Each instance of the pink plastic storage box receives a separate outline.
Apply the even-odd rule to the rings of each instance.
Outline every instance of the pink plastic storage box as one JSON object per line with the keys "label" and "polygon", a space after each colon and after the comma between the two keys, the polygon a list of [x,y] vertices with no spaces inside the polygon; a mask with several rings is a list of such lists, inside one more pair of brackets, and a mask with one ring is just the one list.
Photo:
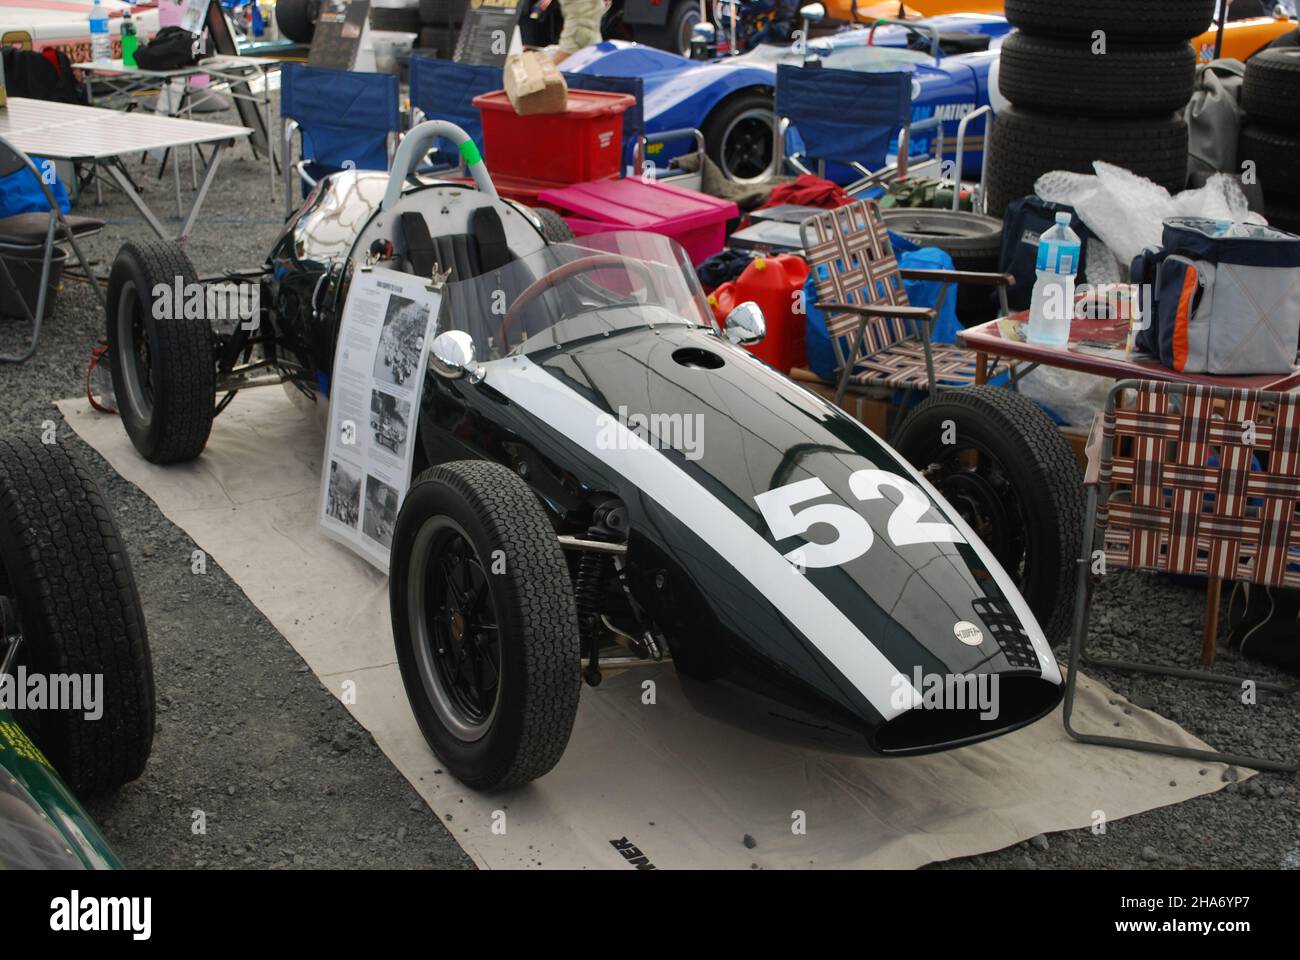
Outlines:
{"label": "pink plastic storage box", "polygon": [[737,206],[732,202],[665,184],[647,183],[637,178],[593,181],[544,191],[537,196],[543,204],[559,211],[566,219],[576,236],[619,230],[642,230],[665,235],[679,242],[696,264],[724,249],[726,222],[740,215]]}

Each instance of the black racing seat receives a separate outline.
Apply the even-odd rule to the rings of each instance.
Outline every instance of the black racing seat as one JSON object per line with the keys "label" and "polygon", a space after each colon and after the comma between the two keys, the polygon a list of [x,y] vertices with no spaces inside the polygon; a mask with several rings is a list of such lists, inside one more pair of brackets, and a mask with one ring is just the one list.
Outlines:
{"label": "black racing seat", "polygon": [[402,212],[399,221],[406,248],[406,269],[417,276],[430,277],[436,263],[441,270],[451,270],[450,282],[465,280],[499,269],[515,259],[506,242],[505,231],[497,211],[491,207],[479,207],[470,216],[470,233],[431,237],[424,215],[417,211]]}

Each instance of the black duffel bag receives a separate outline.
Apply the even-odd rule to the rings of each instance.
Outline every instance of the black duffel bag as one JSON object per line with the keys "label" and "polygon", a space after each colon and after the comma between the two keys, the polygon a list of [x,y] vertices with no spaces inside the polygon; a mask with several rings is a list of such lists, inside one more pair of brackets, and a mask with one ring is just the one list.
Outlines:
{"label": "black duffel bag", "polygon": [[135,54],[136,63],[138,67],[149,70],[167,70],[178,69],[193,65],[199,60],[198,37],[178,26],[170,26],[160,29],[151,42],[138,47]]}

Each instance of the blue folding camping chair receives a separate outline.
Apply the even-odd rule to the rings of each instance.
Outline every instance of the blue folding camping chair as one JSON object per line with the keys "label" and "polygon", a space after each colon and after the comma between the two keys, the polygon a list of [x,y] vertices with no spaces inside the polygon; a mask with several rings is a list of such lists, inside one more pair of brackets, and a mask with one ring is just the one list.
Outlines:
{"label": "blue folding camping chair", "polygon": [[[479,95],[501,89],[502,85],[501,67],[496,66],[467,64],[415,54],[410,58],[409,75],[409,93],[413,113],[417,109],[423,118],[447,121],[455,124],[465,131],[485,158],[480,111],[471,102]],[[442,170],[462,167],[460,153],[449,141],[439,140],[426,158],[425,169]],[[412,125],[420,121],[413,114]]]}
{"label": "blue folding camping chair", "polygon": [[[400,86],[398,77],[388,74],[342,71],[285,62],[281,72],[282,160],[287,218],[294,210],[293,184],[295,177],[300,181],[303,196],[323,177],[348,167],[365,170],[388,170],[400,133]],[[292,163],[292,140],[295,129],[301,134],[301,161]]]}
{"label": "blue folding camping chair", "polygon": [[[827,163],[847,166],[861,177],[844,188],[852,195],[897,175],[906,175],[908,163],[927,158],[909,156],[913,134],[923,129],[940,126],[937,117],[912,124],[912,74],[905,71],[876,72],[783,64],[778,66],[774,109],[777,119],[774,146],[777,173],[783,172],[786,164],[798,172],[825,177]],[[891,162],[888,155],[896,142],[897,159]]]}

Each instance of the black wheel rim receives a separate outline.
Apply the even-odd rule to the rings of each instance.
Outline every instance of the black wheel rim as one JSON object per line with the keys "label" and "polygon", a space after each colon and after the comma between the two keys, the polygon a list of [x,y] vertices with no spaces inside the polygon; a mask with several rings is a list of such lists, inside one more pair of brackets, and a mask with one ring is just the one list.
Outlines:
{"label": "black wheel rim", "polygon": [[449,517],[434,517],[425,522],[416,536],[409,577],[411,633],[418,670],[430,705],[444,726],[457,738],[469,742],[480,739],[489,730],[500,701],[501,641],[490,577],[464,530]]}
{"label": "black wheel rim", "polygon": [[742,113],[730,123],[723,134],[721,150],[721,165],[726,176],[737,183],[754,182],[768,177],[773,160],[773,118],[770,111],[756,108]]}
{"label": "black wheel rim", "polygon": [[1010,472],[1002,462],[980,444],[969,441],[963,444],[944,447],[932,461],[925,475],[989,548],[1000,564],[1023,591],[1033,563],[1028,540],[1028,518]]}
{"label": "black wheel rim", "polygon": [[120,291],[117,304],[117,342],[123,353],[119,360],[119,366],[124,382],[127,402],[141,419],[148,422],[152,414],[154,391],[152,376],[152,359],[142,305],[133,281],[126,281]]}

